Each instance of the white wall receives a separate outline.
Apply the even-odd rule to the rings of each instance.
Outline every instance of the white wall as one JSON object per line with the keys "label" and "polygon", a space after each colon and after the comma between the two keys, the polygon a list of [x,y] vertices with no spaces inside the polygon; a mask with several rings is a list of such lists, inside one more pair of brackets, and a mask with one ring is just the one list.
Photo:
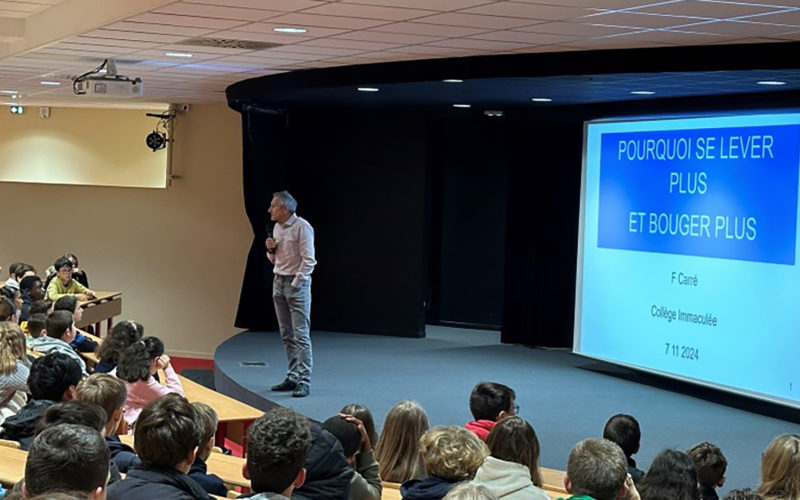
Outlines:
{"label": "white wall", "polygon": [[89,276],[91,287],[96,290],[121,290],[123,294],[123,319],[136,319],[145,326],[145,333],[163,338],[170,353],[209,358],[218,344],[236,332],[233,325],[245,263],[252,235],[243,207],[241,166],[242,162],[240,116],[223,105],[195,105],[176,122],[173,173],[182,176],[168,189],[151,189],[0,183],[0,229],[0,261],[5,279],[8,264],[18,260],[29,262],[41,273],[57,257],[67,251],[75,253]]}

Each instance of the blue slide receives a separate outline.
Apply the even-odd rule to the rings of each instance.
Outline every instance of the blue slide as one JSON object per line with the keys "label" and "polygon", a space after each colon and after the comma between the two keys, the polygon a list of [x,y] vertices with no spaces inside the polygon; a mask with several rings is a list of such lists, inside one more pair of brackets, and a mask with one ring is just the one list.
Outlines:
{"label": "blue slide", "polygon": [[797,266],[798,188],[800,165],[800,113],[773,113],[696,117],[627,119],[586,122],[585,128],[574,345],[574,353],[708,385],[800,408],[800,271]]}

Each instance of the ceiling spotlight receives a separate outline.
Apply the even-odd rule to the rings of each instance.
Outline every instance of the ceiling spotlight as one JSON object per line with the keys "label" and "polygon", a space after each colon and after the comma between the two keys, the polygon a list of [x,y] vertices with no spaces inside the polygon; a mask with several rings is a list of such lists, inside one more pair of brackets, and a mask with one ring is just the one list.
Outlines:
{"label": "ceiling spotlight", "polygon": [[24,111],[24,107],[20,105],[13,105],[9,107],[9,109],[11,114],[21,115]]}
{"label": "ceiling spotlight", "polygon": [[41,81],[40,83],[41,85],[50,86],[57,86],[61,85],[61,83],[57,81]]}
{"label": "ceiling spotlight", "polygon": [[484,110],[484,115],[488,117],[502,117],[503,115],[503,111],[499,110]]}
{"label": "ceiling spotlight", "polygon": [[357,90],[361,92],[378,92],[379,90],[378,88],[372,87],[358,87],[358,89]]}
{"label": "ceiling spotlight", "polygon": [[14,90],[0,90],[0,93],[5,94],[18,94],[18,91]]}
{"label": "ceiling spotlight", "polygon": [[631,91],[630,94],[635,95],[652,95],[656,93],[654,91],[650,91],[640,90],[638,91]]}
{"label": "ceiling spotlight", "polygon": [[443,82],[446,83],[463,83],[463,80],[461,79],[444,79]]}
{"label": "ceiling spotlight", "polygon": [[286,33],[295,34],[306,33],[308,30],[304,28],[290,27],[276,27],[278,28],[273,28],[273,31],[281,33]]}
{"label": "ceiling spotlight", "polygon": [[530,99],[533,102],[539,102],[541,103],[546,102],[550,102],[553,100],[549,98],[538,97]]}
{"label": "ceiling spotlight", "polygon": [[453,104],[453,107],[458,108],[471,108],[471,104]]}
{"label": "ceiling spotlight", "polygon": [[166,133],[155,130],[146,136],[146,144],[148,148],[155,152],[166,147],[167,141]]}
{"label": "ceiling spotlight", "polygon": [[166,52],[165,55],[169,57],[185,58],[189,58],[193,57],[193,54],[184,52]]}
{"label": "ceiling spotlight", "polygon": [[782,81],[774,81],[766,80],[764,81],[760,81],[756,82],[760,85],[775,86],[781,86],[786,84],[786,82]]}

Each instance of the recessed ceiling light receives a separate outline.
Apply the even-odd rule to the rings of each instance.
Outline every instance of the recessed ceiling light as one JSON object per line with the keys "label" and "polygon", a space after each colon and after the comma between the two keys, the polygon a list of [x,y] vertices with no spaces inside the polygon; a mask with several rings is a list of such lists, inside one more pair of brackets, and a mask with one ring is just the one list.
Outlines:
{"label": "recessed ceiling light", "polygon": [[289,33],[293,34],[306,33],[308,30],[304,28],[290,27],[277,27],[279,28],[274,28],[273,31],[281,33]]}
{"label": "recessed ceiling light", "polygon": [[550,98],[542,98],[539,97],[535,98],[530,99],[534,102],[550,102],[553,100]]}
{"label": "recessed ceiling light", "polygon": [[19,95],[17,94],[11,95],[11,98],[14,99],[18,99],[19,97]]}
{"label": "recessed ceiling light", "polygon": [[181,52],[166,52],[165,55],[169,57],[185,58],[189,58],[193,57],[193,54],[189,53]]}
{"label": "recessed ceiling light", "polygon": [[446,83],[463,83],[463,80],[461,79],[444,79],[443,82]]}
{"label": "recessed ceiling light", "polygon": [[774,81],[766,80],[764,81],[760,81],[756,82],[760,85],[777,86],[785,85],[787,83],[783,81]]}
{"label": "recessed ceiling light", "polygon": [[57,86],[61,85],[61,82],[55,81],[41,81],[40,83],[41,85],[52,86]]}
{"label": "recessed ceiling light", "polygon": [[0,90],[0,93],[5,94],[18,94],[18,91],[14,90]]}
{"label": "recessed ceiling light", "polygon": [[378,92],[379,90],[378,88],[372,87],[358,87],[358,89],[357,90],[361,92]]}
{"label": "recessed ceiling light", "polygon": [[470,108],[471,106],[471,104],[453,104],[453,107],[458,108]]}
{"label": "recessed ceiling light", "polygon": [[650,91],[640,90],[638,91],[631,91],[630,94],[637,95],[652,95],[656,93],[654,91]]}

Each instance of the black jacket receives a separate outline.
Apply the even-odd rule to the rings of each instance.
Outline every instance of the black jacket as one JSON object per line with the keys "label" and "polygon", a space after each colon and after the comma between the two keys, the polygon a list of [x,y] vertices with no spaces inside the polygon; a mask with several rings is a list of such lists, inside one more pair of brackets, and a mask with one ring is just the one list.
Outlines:
{"label": "black jacket", "polygon": [[434,476],[430,476],[422,480],[410,480],[403,483],[400,488],[400,492],[403,500],[439,500],[443,498],[456,483],[452,482]]}
{"label": "black jacket", "polygon": [[2,430],[0,433],[0,438],[19,442],[23,450],[27,451],[32,443],[36,424],[50,406],[56,402],[48,400],[31,400],[14,415],[8,417],[2,424]]}
{"label": "black jacket", "polygon": [[121,442],[118,436],[114,435],[106,437],[106,443],[110,452],[111,461],[116,464],[120,472],[127,473],[130,468],[137,465],[141,465],[141,462],[133,449],[129,446]]}
{"label": "black jacket", "polygon": [[207,474],[207,465],[203,459],[198,455],[197,455],[188,475],[207,492],[219,496],[226,497],[228,491],[223,481],[219,476],[212,474]]}
{"label": "black jacket", "polygon": [[208,493],[187,475],[174,469],[134,467],[128,471],[126,478],[108,487],[107,500],[210,500]]}
{"label": "black jacket", "polygon": [[320,424],[313,423],[311,429],[312,443],[305,463],[306,473],[306,480],[302,487],[293,491],[292,500],[334,500],[339,499],[346,500],[349,495],[350,484],[354,469],[346,462],[340,441],[332,434],[321,428]]}

